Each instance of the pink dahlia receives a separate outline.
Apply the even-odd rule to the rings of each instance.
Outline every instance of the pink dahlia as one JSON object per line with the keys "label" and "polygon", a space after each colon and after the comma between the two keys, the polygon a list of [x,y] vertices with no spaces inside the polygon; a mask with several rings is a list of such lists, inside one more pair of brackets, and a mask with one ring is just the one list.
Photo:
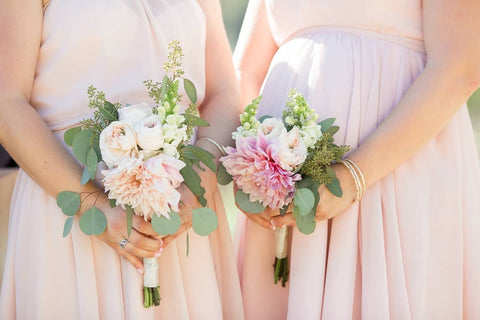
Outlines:
{"label": "pink dahlia", "polygon": [[220,158],[227,171],[233,178],[238,187],[250,196],[250,201],[260,201],[263,205],[274,209],[278,209],[291,202],[294,196],[295,188],[295,182],[301,180],[301,176],[292,172],[284,170],[279,163],[278,154],[279,150],[278,141],[268,141],[261,132],[257,137],[249,137],[236,139],[236,149],[232,148],[226,148],[227,156]]}
{"label": "pink dahlia", "polygon": [[103,182],[105,187],[105,191],[109,192],[108,197],[124,207],[128,205],[132,207],[138,216],[143,216],[146,221],[151,219],[154,214],[170,218],[169,211],[178,211],[178,206],[180,199],[180,193],[176,190],[184,180],[179,170],[186,166],[182,161],[162,155],[159,155],[144,161],[140,158],[129,157],[122,160],[117,167],[107,170],[101,171],[104,176]]}

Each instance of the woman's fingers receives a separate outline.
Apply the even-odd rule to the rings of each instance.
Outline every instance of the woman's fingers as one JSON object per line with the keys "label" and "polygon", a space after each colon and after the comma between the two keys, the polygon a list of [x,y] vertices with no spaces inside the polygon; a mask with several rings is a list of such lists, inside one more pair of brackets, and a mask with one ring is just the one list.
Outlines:
{"label": "woman's fingers", "polygon": [[130,263],[135,267],[140,274],[143,274],[144,272],[143,262],[137,257],[129,253],[125,250],[121,248],[120,248],[117,250],[122,257],[123,257]]}
{"label": "woman's fingers", "polygon": [[154,230],[150,222],[148,222],[141,218],[135,215],[133,215],[132,224],[133,228],[139,232],[144,234],[147,235],[154,237],[158,235]]}
{"label": "woman's fingers", "polygon": [[273,217],[271,221],[273,225],[277,228],[282,228],[285,226],[295,226],[296,224],[296,220],[292,213],[288,213],[283,216],[284,217],[280,216]]}
{"label": "woman's fingers", "polygon": [[130,236],[127,240],[136,247],[145,251],[156,252],[160,249],[163,242],[162,239],[155,239],[144,235],[144,234],[140,233],[134,229],[133,228]]}
{"label": "woman's fingers", "polygon": [[246,212],[247,217],[252,221],[265,228],[271,230],[275,230],[275,228],[271,223],[271,219],[269,215],[268,214],[266,219],[262,214],[247,214]]}

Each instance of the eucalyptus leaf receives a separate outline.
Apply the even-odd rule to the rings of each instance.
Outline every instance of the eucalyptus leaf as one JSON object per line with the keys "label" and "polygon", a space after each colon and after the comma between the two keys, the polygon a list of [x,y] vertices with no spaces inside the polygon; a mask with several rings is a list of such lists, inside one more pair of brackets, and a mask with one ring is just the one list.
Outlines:
{"label": "eucalyptus leaf", "polygon": [[312,209],[313,209],[315,201],[315,197],[313,193],[310,189],[306,188],[300,188],[295,190],[294,202],[295,212],[303,216],[310,214]]}
{"label": "eucalyptus leaf", "polygon": [[156,233],[163,236],[176,234],[181,225],[181,219],[178,213],[172,211],[168,214],[170,215],[170,220],[163,216],[157,216],[155,213],[153,216],[151,222],[153,228]]}
{"label": "eucalyptus leaf", "polygon": [[261,123],[263,123],[263,121],[269,118],[273,118],[272,116],[268,115],[264,115],[257,120]]}
{"label": "eucalyptus leaf", "polygon": [[335,171],[329,166],[326,167],[326,172],[331,179],[333,180],[337,178],[336,175]]}
{"label": "eucalyptus leaf", "polygon": [[110,208],[112,208],[116,207],[116,200],[114,199],[109,199],[109,204]]}
{"label": "eucalyptus leaf", "polygon": [[328,133],[332,136],[339,131],[339,127],[337,126],[332,126],[325,131],[324,132],[324,133]]}
{"label": "eucalyptus leaf", "polygon": [[60,207],[63,213],[68,216],[72,216],[76,214],[78,211],[80,207],[81,202],[80,195],[81,194],[69,191],[63,191],[58,194],[56,199],[57,203],[57,206]]}
{"label": "eucalyptus leaf", "polygon": [[286,214],[288,209],[288,205],[285,205],[279,209],[280,214],[282,217]]}
{"label": "eucalyptus leaf", "polygon": [[228,185],[233,179],[232,177],[227,171],[223,164],[223,163],[220,162],[217,167],[217,182],[221,185]]}
{"label": "eucalyptus leaf", "polygon": [[87,129],[81,131],[76,134],[72,144],[73,152],[74,156],[82,163],[86,165],[87,163],[87,154],[91,146],[91,140],[92,134],[91,130]]}
{"label": "eucalyptus leaf", "polygon": [[209,126],[209,122],[197,116],[191,114],[183,113],[184,114],[180,114],[185,118],[186,121],[191,122],[191,125],[194,127],[207,127]]}
{"label": "eucalyptus leaf", "polygon": [[87,235],[99,235],[103,233],[107,225],[107,221],[104,213],[97,208],[96,207],[92,207],[84,213],[80,218],[79,224],[82,231]]}
{"label": "eucalyptus leaf", "polygon": [[70,217],[66,219],[64,226],[63,232],[63,236],[64,238],[70,233],[73,223],[74,217]]}
{"label": "eucalyptus leaf", "polygon": [[127,226],[127,233],[128,237],[130,237],[132,229],[133,221],[133,210],[131,206],[126,206],[126,210]]}
{"label": "eucalyptus leaf", "polygon": [[341,197],[343,196],[343,192],[339,181],[337,178],[335,178],[328,184],[326,184],[327,189],[334,195],[337,197]]}
{"label": "eucalyptus leaf", "polygon": [[99,107],[99,111],[104,119],[108,120],[109,121],[114,121],[118,120],[119,116],[117,108],[111,103],[107,101],[105,101],[105,103],[103,107]]}
{"label": "eucalyptus leaf", "polygon": [[81,185],[85,185],[90,179],[90,175],[89,168],[87,167],[85,167],[82,174],[81,181]]}
{"label": "eucalyptus leaf", "polygon": [[311,234],[315,230],[316,224],[315,217],[313,214],[309,214],[305,216],[303,216],[299,214],[295,214],[296,222],[298,230],[304,234]]}
{"label": "eucalyptus leaf", "polygon": [[207,236],[217,228],[218,223],[218,219],[216,213],[210,208],[205,207],[203,208],[198,208],[193,210],[192,226],[194,231],[201,236]]}
{"label": "eucalyptus leaf", "polygon": [[214,172],[218,171],[214,161],[212,160],[215,158],[214,155],[207,151],[199,147],[191,145],[188,145],[183,147],[182,152],[184,156],[185,157],[191,160],[198,160],[205,164],[205,165]]}
{"label": "eucalyptus leaf", "polygon": [[97,167],[97,165],[98,161],[96,153],[93,147],[91,147],[88,151],[87,153],[86,164],[87,167],[89,172],[89,176],[91,180],[94,180],[95,178]]}
{"label": "eucalyptus leaf", "polygon": [[71,147],[73,143],[73,141],[76,135],[82,130],[80,126],[78,126],[69,129],[65,131],[64,136],[64,140],[67,145]]}
{"label": "eucalyptus leaf", "polygon": [[238,190],[235,195],[235,200],[237,205],[242,211],[253,214],[261,213],[261,212],[265,211],[265,206],[262,205],[259,201],[251,202],[248,195],[241,190]]}
{"label": "eucalyptus leaf", "polygon": [[197,101],[197,92],[193,82],[188,79],[183,79],[184,81],[184,89],[192,103],[195,104]]}
{"label": "eucalyptus leaf", "polygon": [[320,122],[319,124],[321,127],[321,129],[322,133],[323,133],[329,129],[333,124],[335,122],[335,118],[329,118]]}
{"label": "eucalyptus leaf", "polygon": [[207,202],[205,198],[204,199],[205,190],[201,185],[201,180],[198,174],[193,169],[191,166],[188,165],[183,168],[180,171],[185,183],[192,193],[197,196],[198,200],[202,206],[206,206]]}

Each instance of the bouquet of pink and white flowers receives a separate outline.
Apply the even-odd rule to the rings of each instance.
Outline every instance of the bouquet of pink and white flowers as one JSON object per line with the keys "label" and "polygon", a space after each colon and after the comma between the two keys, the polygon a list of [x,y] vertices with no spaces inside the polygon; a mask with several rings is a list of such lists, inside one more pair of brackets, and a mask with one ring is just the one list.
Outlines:
{"label": "bouquet of pink and white flowers", "polygon": [[[163,65],[167,74],[160,83],[149,80],[144,82],[155,105],[151,106],[144,102],[132,105],[113,104],[105,99],[105,94],[93,87],[88,88],[89,106],[94,109],[94,117],[82,121],[81,126],[72,128],[66,131],[64,137],[66,144],[72,147],[74,155],[85,167],[81,180],[82,185],[95,178],[100,164],[105,168],[99,171],[103,177],[101,181],[108,196],[111,207],[120,206],[127,211],[127,233],[130,237],[133,214],[143,217],[146,221],[150,221],[154,230],[161,235],[175,234],[181,225],[181,219],[178,213],[181,194],[176,190],[182,183],[186,184],[204,207],[193,210],[193,230],[200,235],[209,235],[217,226],[217,217],[214,211],[206,207],[205,191],[201,184],[200,177],[193,168],[194,164],[199,167],[201,162],[216,173],[216,166],[213,160],[214,156],[206,151],[190,144],[195,127],[209,125],[206,121],[200,118],[196,104],[197,95],[195,87],[191,81],[182,77],[181,61],[183,54],[177,41],[169,44],[169,60]],[[144,258],[144,307],[159,305],[160,301],[158,282],[158,258]],[[57,204],[68,217],[64,229],[64,237],[69,234],[73,221],[73,217],[79,210],[82,200],[78,192],[64,191],[57,196]],[[88,235],[99,235],[105,230],[107,223],[104,213],[94,206],[81,216],[79,223],[81,230]],[[179,83],[183,83],[184,89],[191,102],[184,113],[180,113],[180,102],[182,97],[179,93]],[[187,255],[188,253],[188,236],[187,232]]]}
{"label": "bouquet of pink and white flowers", "polygon": [[[333,126],[334,118],[327,119],[317,124],[318,115],[309,107],[304,97],[295,90],[291,90],[281,119],[265,116],[257,120],[256,115],[260,97],[253,100],[240,116],[241,126],[232,134],[236,144],[236,148],[226,147],[226,154],[221,160],[225,170],[219,180],[224,183],[229,182],[229,174],[239,189],[235,196],[237,205],[246,213],[262,213],[266,208],[279,209],[280,214],[284,215],[291,205],[299,231],[306,234],[312,233],[316,225],[315,214],[319,199],[318,187],[323,183],[335,196],[342,197],[340,184],[331,166],[332,162],[339,161],[348,150],[348,146],[338,146],[333,143],[333,136],[340,128]],[[274,267],[274,280],[276,284],[280,279],[284,287],[288,279],[288,228],[275,229],[276,247],[276,257]]]}

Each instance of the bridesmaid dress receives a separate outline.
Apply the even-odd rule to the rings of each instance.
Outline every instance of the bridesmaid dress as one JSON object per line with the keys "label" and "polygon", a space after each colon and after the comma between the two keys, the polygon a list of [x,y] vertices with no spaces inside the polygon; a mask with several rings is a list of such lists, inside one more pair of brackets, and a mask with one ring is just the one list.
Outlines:
{"label": "bridesmaid dress", "polygon": [[[330,220],[319,223],[313,235],[304,235],[295,230],[292,235],[290,279],[287,288],[273,284],[274,234],[241,216],[238,261],[247,319],[480,319],[480,171],[476,146],[467,109],[464,105],[444,130],[410,159],[380,181],[370,187],[360,203],[354,203],[347,211]],[[289,88],[297,88],[322,119],[334,117],[341,130],[336,135],[336,143],[347,144],[354,149],[382,122],[423,69],[427,58],[422,35],[422,0],[323,0],[265,0],[268,21],[273,36],[279,48],[272,61],[261,91],[263,98],[258,113],[280,117]]]}
{"label": "bridesmaid dress", "polygon": [[[181,236],[167,247],[159,259],[161,306],[147,309],[143,307],[143,279],[135,268],[104,243],[96,238],[84,235],[79,229],[77,219],[69,236],[64,239],[62,233],[65,217],[56,205],[56,200],[48,195],[21,170],[13,194],[9,232],[8,250],[0,300],[0,319],[243,319],[243,309],[234,253],[221,198],[217,193],[213,205],[219,217],[219,228],[208,237],[199,237],[190,229],[190,253],[186,257],[186,234]],[[142,81],[149,79],[160,81],[164,74],[162,66],[167,57],[167,43],[177,39],[184,50],[184,75],[196,84],[200,105],[205,93],[205,57],[206,21],[202,10],[196,0],[52,0],[45,11],[42,43],[30,102],[62,143],[64,130],[75,125],[89,114],[87,88],[92,85],[105,92],[108,100],[131,104],[150,100]]]}

